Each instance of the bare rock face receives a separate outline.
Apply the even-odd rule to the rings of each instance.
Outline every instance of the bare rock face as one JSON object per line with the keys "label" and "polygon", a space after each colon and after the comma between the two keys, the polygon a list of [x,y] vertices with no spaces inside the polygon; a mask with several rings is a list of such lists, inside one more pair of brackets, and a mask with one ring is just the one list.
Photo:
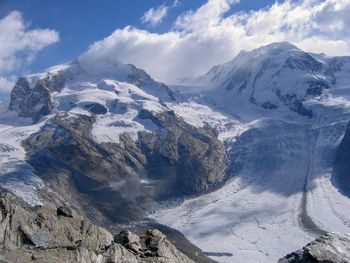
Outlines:
{"label": "bare rock face", "polygon": [[38,80],[32,88],[30,86],[26,78],[19,78],[11,93],[10,99],[9,109],[13,111],[17,111],[20,117],[26,117],[30,118],[36,123],[41,117],[49,114],[53,110],[54,106],[52,99],[52,92],[59,92],[63,88],[65,83],[67,79],[71,78],[71,74],[67,71],[63,71],[58,74]]}
{"label": "bare rock face", "polygon": [[65,217],[57,215],[54,210],[44,207],[38,207],[32,208],[21,206],[13,195],[0,193],[0,254],[2,255],[0,261],[21,263],[36,262],[42,263],[46,262],[59,263],[67,262],[104,263],[134,263],[152,262],[155,263],[192,263],[194,262],[176,249],[166,238],[162,233],[156,230],[150,230],[146,235],[141,238],[134,234],[128,231],[120,233],[115,239],[122,242],[117,243],[113,241],[112,235],[104,228],[94,225],[88,220],[76,215],[72,217]]}
{"label": "bare rock face", "polygon": [[33,119],[33,121],[37,121],[41,116],[49,114],[53,108],[53,103],[51,99],[51,92],[49,82],[45,80],[39,80],[36,84],[33,89],[30,88],[28,82],[24,78],[20,78],[11,93],[11,101],[9,107],[10,111],[11,110],[17,111],[20,117],[29,117]]}
{"label": "bare rock face", "polygon": [[278,263],[345,263],[350,262],[350,235],[345,234],[327,233],[327,234],[306,245],[305,247],[295,252],[294,252],[279,260]]}

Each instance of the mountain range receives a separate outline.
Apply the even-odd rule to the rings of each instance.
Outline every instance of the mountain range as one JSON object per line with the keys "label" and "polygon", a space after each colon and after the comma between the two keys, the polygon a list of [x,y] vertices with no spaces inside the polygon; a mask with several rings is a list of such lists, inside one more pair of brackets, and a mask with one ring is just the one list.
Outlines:
{"label": "mountain range", "polygon": [[349,205],[350,186],[348,177],[350,152],[350,131],[347,127],[350,116],[350,57],[333,57],[305,52],[288,42],[270,44],[252,51],[242,51],[232,60],[224,64],[215,66],[204,75],[170,86],[156,81],[142,69],[113,59],[105,60],[92,59],[84,53],[73,62],[48,69],[44,72],[19,78],[8,100],[1,104],[0,127],[1,191],[10,192],[29,206],[47,206],[53,209],[63,205],[103,226],[118,226],[142,222],[151,223],[157,222],[179,230],[209,257],[220,262],[274,262],[326,232],[349,232],[350,218]]}

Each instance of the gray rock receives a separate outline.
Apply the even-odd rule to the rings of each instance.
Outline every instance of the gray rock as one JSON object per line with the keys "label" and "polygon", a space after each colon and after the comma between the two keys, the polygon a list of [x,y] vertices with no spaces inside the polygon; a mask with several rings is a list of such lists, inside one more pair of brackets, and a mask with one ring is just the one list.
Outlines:
{"label": "gray rock", "polygon": [[303,248],[286,256],[278,261],[278,263],[345,263],[350,262],[350,235],[346,234],[327,233],[327,234],[318,238],[312,242],[308,244]]}
{"label": "gray rock", "polygon": [[147,250],[142,254],[145,256],[150,255],[155,258],[159,259],[159,262],[175,263],[178,259],[181,262],[193,262],[190,259],[178,251],[173,244],[171,244],[164,234],[159,231],[160,230],[155,229],[151,229],[146,232],[144,239],[145,245]]}
{"label": "gray rock", "polygon": [[[112,236],[106,229],[93,224],[88,220],[80,217],[74,218],[57,216],[54,210],[44,207],[36,207],[34,208],[24,207],[17,201],[15,197],[9,194],[0,193],[0,253],[2,261],[22,263],[35,262],[44,263],[48,262],[57,263],[67,262],[104,263],[119,262],[130,263],[142,263],[146,262],[161,263],[192,263],[194,262],[176,249],[159,231],[153,230],[145,235],[145,239],[154,239],[154,254],[149,254],[142,252],[148,249],[145,247],[141,249],[140,238],[131,232],[124,232],[121,236],[127,236],[129,242],[123,244],[114,243]],[[137,244],[139,250],[132,249]]]}
{"label": "gray rock", "polygon": [[106,230],[93,224],[89,221],[80,217],[76,218],[63,217],[57,216],[56,211],[45,207],[26,208],[21,205],[17,201],[12,195],[0,193],[1,216],[0,231],[1,235],[0,240],[0,247],[6,250],[13,251],[39,248],[44,249],[49,249],[62,248],[75,250],[78,247],[82,247],[92,251],[103,252],[105,246],[109,246],[113,239],[111,234]]}
{"label": "gray rock", "polygon": [[53,92],[58,92],[62,90],[67,80],[72,79],[72,73],[68,70],[63,70],[52,76],[48,76],[37,81],[33,88],[31,88],[28,82],[25,78],[19,78],[19,79],[14,87],[11,92],[9,108],[12,111],[17,111],[20,117],[26,117],[30,118],[36,123],[42,116],[47,115],[53,110],[54,106],[51,96]]}
{"label": "gray rock", "polygon": [[120,244],[126,248],[133,251],[133,252],[138,253],[142,248],[140,243],[140,239],[138,236],[127,230],[123,230],[125,231],[122,231],[114,237],[114,240],[115,242]]}
{"label": "gray rock", "polygon": [[33,89],[30,88],[28,83],[24,78],[20,78],[11,93],[11,100],[9,105],[9,109],[18,112],[19,117],[28,117],[33,119],[33,121],[38,121],[41,116],[49,114],[53,108],[53,103],[51,97],[50,83],[47,79],[39,80],[35,85]]}
{"label": "gray rock", "polygon": [[146,234],[146,238],[145,242],[148,249],[152,251],[157,251],[161,250],[161,247],[166,237],[165,235],[158,230],[156,229],[151,229],[153,230],[148,230]]}
{"label": "gray rock", "polygon": [[65,206],[61,206],[59,207],[58,207],[57,211],[57,215],[67,217],[73,217],[73,215],[71,209]]}

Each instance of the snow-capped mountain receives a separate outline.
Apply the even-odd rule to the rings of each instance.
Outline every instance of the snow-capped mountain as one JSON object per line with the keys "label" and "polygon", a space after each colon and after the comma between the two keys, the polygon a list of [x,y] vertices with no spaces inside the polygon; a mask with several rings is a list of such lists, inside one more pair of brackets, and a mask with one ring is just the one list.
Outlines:
{"label": "snow-capped mountain", "polygon": [[[333,171],[338,149],[350,118],[350,58],[307,53],[288,43],[275,43],[249,52],[244,51],[231,61],[214,67],[206,74],[172,90],[165,85],[154,80],[142,70],[115,60],[99,60],[83,55],[70,64],[58,66],[41,73],[20,78],[12,91],[10,100],[1,105],[0,132],[1,188],[11,192],[31,204],[63,203],[98,222],[126,222],[143,219],[145,211],[151,210],[150,218],[181,231],[212,258],[220,262],[275,262],[281,257],[327,231],[349,232],[350,214],[346,208],[350,205],[350,199],[339,192]],[[180,197],[182,201],[168,203],[174,197]]]}
{"label": "snow-capped mountain", "polygon": [[[350,92],[350,57],[331,57],[321,54],[311,54],[303,51],[288,43],[275,43],[249,52],[242,52],[233,61],[215,67],[207,74],[178,89],[188,93],[194,93],[190,102],[177,106],[178,111],[205,119],[218,129],[220,139],[224,142],[231,161],[230,170],[233,176],[231,181],[215,192],[185,201],[177,206],[164,206],[152,216],[160,222],[180,230],[195,244],[199,246],[218,262],[242,262],[246,263],[267,262],[276,262],[280,258],[326,232],[350,233],[350,214],[347,208],[350,204],[350,199],[339,190],[339,184],[349,173],[343,173],[340,178],[335,170],[337,155],[343,162],[343,168],[348,166],[348,150],[341,150],[347,147],[346,138],[338,150],[350,118],[349,96]],[[212,110],[206,110],[207,117],[198,109],[203,109],[204,104]]]}
{"label": "snow-capped mountain", "polygon": [[[99,221],[108,220],[115,223],[126,222],[136,219],[140,220],[152,201],[194,194],[209,190],[225,180],[228,160],[223,146],[212,129],[191,126],[168,107],[166,103],[176,103],[172,91],[165,85],[155,81],[144,71],[117,61],[91,61],[83,55],[74,62],[49,69],[45,72],[20,78],[12,91],[8,105],[3,105],[1,142],[3,147],[1,164],[4,172],[2,188],[15,192],[20,197],[31,194],[32,204],[63,202]],[[18,174],[25,175],[30,184],[30,191],[19,185]]]}
{"label": "snow-capped mountain", "polygon": [[274,43],[257,49],[250,52],[242,51],[232,60],[222,65],[215,66],[206,74],[192,81],[191,85],[202,87],[206,92],[211,93],[211,97],[230,108],[232,107],[232,103],[236,98],[243,99],[266,109],[276,109],[286,107],[299,114],[305,116],[312,117],[312,112],[304,106],[303,102],[316,96],[320,96],[325,94],[326,90],[344,85],[350,71],[350,58],[344,57],[332,58],[325,55],[307,53],[293,45],[286,42]]}
{"label": "snow-capped mountain", "polygon": [[[144,101],[153,100],[153,101],[174,99],[171,91],[164,84],[154,81],[146,72],[131,65],[126,65],[114,60],[94,64],[83,56],[69,64],[54,67],[43,73],[31,75],[19,79],[11,94],[10,110],[18,112],[20,117],[31,117],[35,122],[42,116],[50,114],[52,110],[60,111],[61,110],[68,111],[76,109],[77,110],[89,111],[89,105],[94,109],[106,113],[108,105],[112,103],[120,97],[122,101],[125,100],[132,100],[132,96]],[[127,87],[118,87],[119,83],[126,83]],[[122,89],[128,92],[117,95]],[[89,102],[96,103],[91,106]],[[93,100],[99,100],[100,103]]]}

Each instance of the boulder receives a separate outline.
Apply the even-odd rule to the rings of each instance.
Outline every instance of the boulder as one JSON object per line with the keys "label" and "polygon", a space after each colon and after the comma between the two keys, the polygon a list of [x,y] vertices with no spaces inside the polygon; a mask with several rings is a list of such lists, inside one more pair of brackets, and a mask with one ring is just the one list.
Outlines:
{"label": "boulder", "polygon": [[158,230],[157,229],[147,230],[145,242],[148,249],[152,251],[156,251],[160,250],[160,248],[166,237],[165,235]]}
{"label": "boulder", "polygon": [[71,209],[65,206],[61,206],[59,207],[58,207],[57,211],[57,215],[67,217],[73,217],[73,215]]}
{"label": "boulder", "polygon": [[133,251],[133,252],[137,253],[141,250],[140,237],[127,230],[123,230],[125,231],[122,231],[114,237],[114,240],[115,242],[120,244],[126,248]]}

